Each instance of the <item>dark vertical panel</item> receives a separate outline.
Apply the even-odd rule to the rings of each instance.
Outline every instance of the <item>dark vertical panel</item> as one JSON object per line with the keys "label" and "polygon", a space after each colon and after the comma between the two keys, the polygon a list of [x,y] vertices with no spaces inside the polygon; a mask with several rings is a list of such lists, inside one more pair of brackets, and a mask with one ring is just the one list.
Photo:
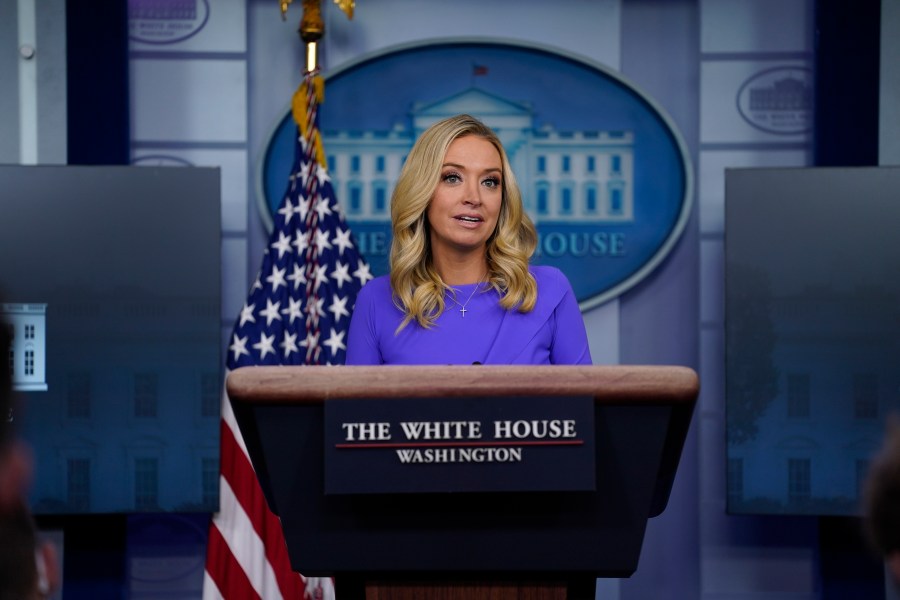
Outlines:
{"label": "dark vertical panel", "polygon": [[120,0],[97,0],[88,4],[74,0],[66,0],[68,142],[68,163],[83,165],[126,164],[130,162],[130,137],[127,3]]}
{"label": "dark vertical panel", "polygon": [[884,563],[874,553],[863,537],[859,519],[844,517],[822,517],[819,521],[820,539],[819,548],[822,585],[821,600],[843,600],[849,598],[864,598],[874,600],[884,599],[886,594]]}
{"label": "dark vertical panel", "polygon": [[65,600],[126,599],[126,579],[127,573],[124,550],[126,546],[126,514],[108,514],[107,515],[45,516],[36,518],[39,528],[43,530],[64,530],[64,541],[62,573]]}
{"label": "dark vertical panel", "polygon": [[814,153],[816,166],[873,166],[878,164],[879,66],[880,62],[880,12],[881,0],[858,0],[850,3],[845,0],[817,0],[815,8],[815,27],[816,96]]}
{"label": "dark vertical panel", "polygon": [[[814,158],[816,166],[873,166],[878,164],[879,117],[880,27],[881,0],[858,0],[852,3],[841,0],[817,0],[815,19],[816,94]],[[821,518],[819,524],[820,536],[819,555],[822,596],[824,600],[852,597],[884,598],[883,567],[857,537],[861,526],[859,519],[852,518]]]}

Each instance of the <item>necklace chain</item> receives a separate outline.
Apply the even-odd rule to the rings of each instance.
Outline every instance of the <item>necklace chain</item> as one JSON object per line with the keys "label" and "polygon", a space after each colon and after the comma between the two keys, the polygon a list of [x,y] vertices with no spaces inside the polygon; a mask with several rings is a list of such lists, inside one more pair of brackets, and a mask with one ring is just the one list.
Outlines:
{"label": "necklace chain", "polygon": [[451,288],[454,293],[449,296],[450,301],[451,300],[460,307],[459,313],[461,312],[463,319],[467,311],[466,307],[469,302],[474,296],[474,295],[478,290],[483,282],[480,282],[475,285],[475,287],[469,297],[465,302],[461,304],[456,300],[455,296],[456,288]]}

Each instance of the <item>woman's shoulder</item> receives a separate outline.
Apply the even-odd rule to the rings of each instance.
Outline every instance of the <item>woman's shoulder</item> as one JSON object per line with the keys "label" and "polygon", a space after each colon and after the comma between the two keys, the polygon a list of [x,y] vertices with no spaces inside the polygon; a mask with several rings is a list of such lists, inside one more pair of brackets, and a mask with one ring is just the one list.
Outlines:
{"label": "woman's shoulder", "polygon": [[360,290],[357,297],[357,301],[370,302],[376,302],[383,301],[384,297],[391,298],[391,292],[390,279],[388,275],[383,275],[374,278],[366,283]]}
{"label": "woman's shoulder", "polygon": [[542,284],[553,285],[553,286],[560,285],[569,286],[568,280],[563,272],[559,268],[546,265],[530,265],[529,269],[539,286]]}
{"label": "woman's shoulder", "polygon": [[529,268],[537,283],[538,297],[538,304],[550,307],[555,307],[565,297],[574,293],[571,284],[565,274],[557,267],[542,265],[532,265]]}
{"label": "woman's shoulder", "polygon": [[373,291],[380,290],[390,289],[390,279],[389,275],[381,275],[374,278],[365,284],[361,289],[369,289]]}

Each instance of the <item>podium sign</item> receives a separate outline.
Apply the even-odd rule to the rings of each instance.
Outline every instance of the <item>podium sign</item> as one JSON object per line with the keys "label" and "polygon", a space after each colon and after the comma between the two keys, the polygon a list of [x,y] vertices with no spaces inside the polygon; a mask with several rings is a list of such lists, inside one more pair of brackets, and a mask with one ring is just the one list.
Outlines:
{"label": "podium sign", "polygon": [[325,401],[325,494],[462,492],[595,491],[593,398],[585,395],[574,397],[508,397],[361,399]]}

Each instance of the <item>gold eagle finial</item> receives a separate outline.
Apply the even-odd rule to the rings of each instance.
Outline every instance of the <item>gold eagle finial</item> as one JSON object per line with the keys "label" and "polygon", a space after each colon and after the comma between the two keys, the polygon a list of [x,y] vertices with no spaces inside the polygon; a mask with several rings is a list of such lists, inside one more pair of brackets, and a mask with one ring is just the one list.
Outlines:
{"label": "gold eagle finial", "polygon": [[[332,0],[339,8],[342,11],[347,15],[348,19],[352,19],[355,7],[355,0]],[[286,20],[286,14],[289,6],[292,2],[292,0],[280,0],[280,4],[282,17],[282,20]]]}

